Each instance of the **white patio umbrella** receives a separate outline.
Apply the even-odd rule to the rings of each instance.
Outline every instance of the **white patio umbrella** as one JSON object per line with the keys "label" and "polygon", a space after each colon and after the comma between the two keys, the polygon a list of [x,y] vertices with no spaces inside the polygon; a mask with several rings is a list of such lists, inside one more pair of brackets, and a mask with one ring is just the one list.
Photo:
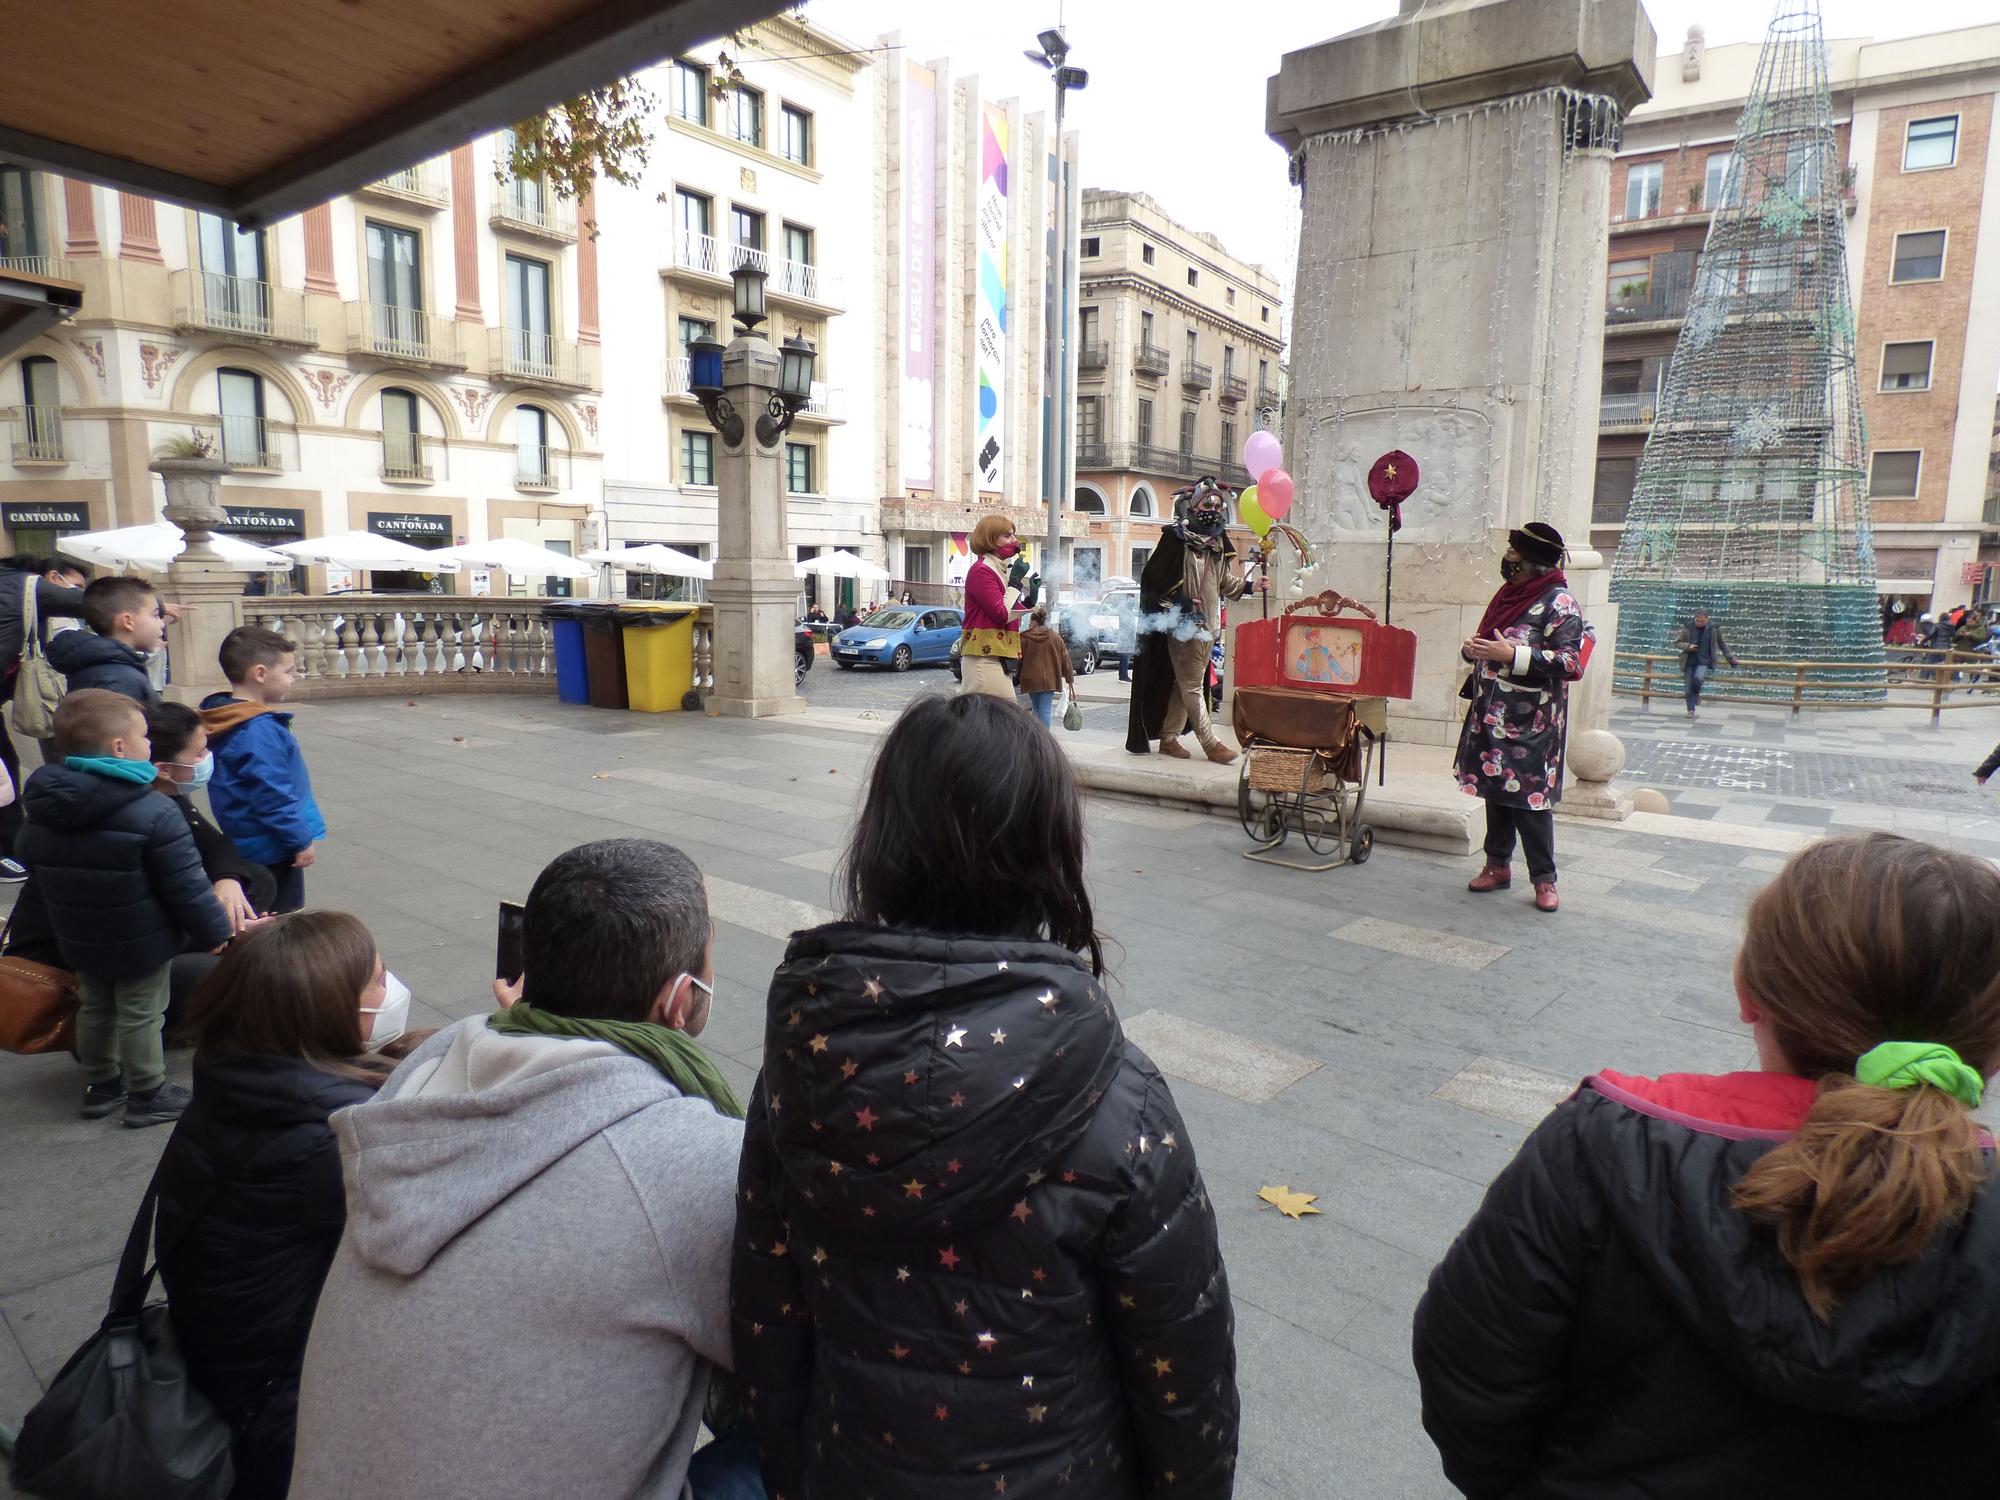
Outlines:
{"label": "white patio umbrella", "polygon": [[350,531],[324,537],[281,544],[276,550],[301,563],[327,565],[358,571],[404,571],[455,573],[459,564],[438,552],[431,552],[374,532]]}
{"label": "white patio umbrella", "polygon": [[557,576],[577,579],[593,577],[596,569],[588,562],[541,546],[520,538],[502,537],[469,543],[423,555],[432,560],[447,560],[459,566],[505,572],[511,577],[522,578]]}
{"label": "white patio umbrella", "polygon": [[[56,550],[77,560],[102,567],[163,573],[185,548],[185,536],[175,524],[164,520],[146,525],[59,537]],[[210,541],[215,552],[232,570],[247,572],[290,569],[294,561],[286,555],[226,535],[213,534]]]}
{"label": "white patio umbrella", "polygon": [[836,550],[798,562],[795,571],[798,576],[849,577],[868,582],[887,582],[894,576],[886,569],[870,562],[849,551]]}
{"label": "white patio umbrella", "polygon": [[583,560],[629,571],[638,571],[676,577],[707,580],[714,577],[714,563],[663,544],[654,543],[627,549],[600,549],[583,554]]}

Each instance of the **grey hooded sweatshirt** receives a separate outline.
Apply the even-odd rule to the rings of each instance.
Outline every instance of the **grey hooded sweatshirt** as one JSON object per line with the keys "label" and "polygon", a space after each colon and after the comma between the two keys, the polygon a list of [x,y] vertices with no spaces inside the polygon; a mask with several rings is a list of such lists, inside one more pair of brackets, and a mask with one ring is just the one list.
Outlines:
{"label": "grey hooded sweatshirt", "polygon": [[347,1195],[347,1226],[318,1304],[303,1370],[291,1500],[421,1496],[426,1500],[683,1499],[711,1364],[730,1365],[728,1295],[741,1124],[678,1092],[650,1065],[597,1041],[499,1035],[479,1016],[443,1030],[411,1054],[372,1100],[333,1115]]}

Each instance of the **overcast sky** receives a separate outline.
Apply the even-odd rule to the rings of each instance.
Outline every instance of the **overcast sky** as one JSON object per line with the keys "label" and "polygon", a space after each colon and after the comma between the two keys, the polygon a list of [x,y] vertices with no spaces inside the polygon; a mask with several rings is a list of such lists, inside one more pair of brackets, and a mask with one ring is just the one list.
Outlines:
{"label": "overcast sky", "polygon": [[[807,16],[861,46],[895,30],[918,60],[947,56],[957,74],[979,73],[984,93],[1051,107],[1053,91],[1047,73],[1022,58],[1039,29],[1063,22],[1073,50],[1071,61],[1091,74],[1087,90],[1071,96],[1067,121],[1080,129],[1084,185],[1146,191],[1186,225],[1216,233],[1234,253],[1269,266],[1289,294],[1296,233],[1296,192],[1287,185],[1285,155],[1264,133],[1265,83],[1285,53],[1397,13],[1396,0],[1325,0],[1305,4],[1266,0],[1147,0],[1039,0],[1034,4],[923,0],[808,0]],[[1996,18],[1996,0],[1821,0],[1827,35],[1885,38],[1980,24]],[[1766,0],[1647,0],[1663,48],[1677,49],[1691,22],[1704,25],[1710,44],[1759,40],[1772,12]]]}

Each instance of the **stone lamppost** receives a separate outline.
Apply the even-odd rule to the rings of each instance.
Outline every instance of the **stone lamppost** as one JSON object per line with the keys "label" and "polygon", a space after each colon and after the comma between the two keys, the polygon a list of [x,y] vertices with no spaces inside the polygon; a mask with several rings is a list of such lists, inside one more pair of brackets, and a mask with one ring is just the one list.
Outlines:
{"label": "stone lamppost", "polygon": [[726,348],[710,338],[689,342],[689,385],[722,441],[717,474],[719,553],[709,593],[714,606],[713,692],[706,705],[713,715],[767,717],[803,711],[804,701],[796,692],[794,664],[796,609],[799,588],[790,544],[782,462],[784,435],[810,396],[814,351],[809,341],[792,337],[777,349],[756,330],[765,319],[764,272],[744,264],[734,270],[734,317],[740,333]]}
{"label": "stone lamppost", "polygon": [[184,450],[157,457],[149,467],[162,478],[166,499],[163,515],[184,533],[185,548],[170,565],[161,591],[164,598],[182,605],[181,619],[169,623],[167,635],[171,680],[164,694],[168,700],[191,703],[227,685],[217,657],[223,637],[243,622],[242,597],[243,575],[225,565],[212,547],[212,533],[227,519],[219,497],[219,478],[230,466],[196,441]]}

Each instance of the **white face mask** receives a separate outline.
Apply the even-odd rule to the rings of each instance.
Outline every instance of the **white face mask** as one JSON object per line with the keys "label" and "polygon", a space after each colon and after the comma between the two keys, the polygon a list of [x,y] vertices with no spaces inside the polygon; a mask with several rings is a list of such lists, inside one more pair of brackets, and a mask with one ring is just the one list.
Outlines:
{"label": "white face mask", "polygon": [[370,1019],[365,1038],[371,1047],[379,1047],[396,1040],[406,1031],[412,994],[404,984],[392,973],[384,971],[384,1002],[378,1007],[361,1006],[361,1014]]}

